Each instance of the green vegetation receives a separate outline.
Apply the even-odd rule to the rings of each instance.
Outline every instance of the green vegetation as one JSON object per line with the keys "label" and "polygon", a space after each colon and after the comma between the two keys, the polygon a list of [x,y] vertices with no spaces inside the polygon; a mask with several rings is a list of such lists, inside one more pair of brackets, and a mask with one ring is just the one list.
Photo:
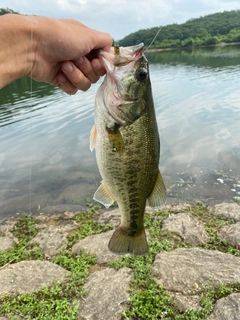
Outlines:
{"label": "green vegetation", "polygon": [[[89,274],[89,270],[92,265],[96,264],[96,257],[93,255],[89,255],[83,252],[76,257],[71,251],[72,245],[79,240],[87,236],[103,232],[110,229],[110,226],[101,225],[96,223],[94,219],[97,207],[88,203],[89,210],[78,214],[74,219],[78,222],[78,226],[74,233],[70,234],[64,249],[56,256],[52,260],[52,262],[70,271],[72,275],[67,280],[56,284],[49,288],[44,288],[35,293],[30,293],[19,295],[7,295],[0,298],[0,315],[9,315],[13,320],[16,315],[30,319],[40,320],[44,319],[49,320],[63,320],[67,319],[72,320],[78,319],[78,309],[77,300],[85,296],[86,292],[83,286]],[[26,214],[18,219],[12,231],[18,240],[13,247],[5,252],[0,251],[0,267],[4,267],[6,264],[26,260],[37,259],[42,260],[46,259],[39,245],[35,243],[29,244],[38,231],[36,227],[36,220],[30,215]]]}
{"label": "green vegetation", "polygon": [[197,217],[204,225],[205,230],[207,231],[210,236],[210,237],[207,244],[203,245],[202,244],[202,248],[212,250],[217,250],[226,253],[232,254],[238,256],[240,256],[240,250],[228,244],[228,242],[224,240],[218,238],[218,233],[219,229],[225,225],[229,225],[234,223],[234,221],[232,220],[225,220],[212,215],[209,211],[207,207],[200,203],[197,206],[193,207],[193,212]]}
{"label": "green vegetation", "polygon": [[69,249],[71,248],[73,244],[82,239],[88,236],[101,233],[112,229],[112,227],[98,224],[94,219],[95,213],[96,215],[96,210],[100,208],[99,206],[96,206],[92,204],[88,204],[89,208],[90,209],[86,212],[80,213],[76,216],[75,220],[78,222],[78,227],[76,231],[72,234],[68,236],[68,242],[67,244]]}
{"label": "green vegetation", "polygon": [[[219,43],[231,43],[240,42],[240,10],[234,10],[230,11],[226,11],[188,20],[188,21],[182,24],[174,24],[163,26],[155,41],[151,46],[151,49],[179,48],[215,45]],[[143,42],[146,47],[151,43],[160,28],[158,27],[147,29],[143,29],[128,35],[118,42],[120,46],[131,46]],[[11,9],[7,8],[0,8],[0,15],[3,15],[7,13],[18,13]]]}
{"label": "green vegetation", "polygon": [[0,251],[0,267],[10,263],[15,263],[24,260],[43,259],[44,256],[41,249],[38,244],[30,242],[38,232],[35,219],[31,216],[26,214],[19,218],[16,223],[12,231],[13,235],[19,240],[14,242],[14,246],[5,252]]}
{"label": "green vegetation", "polygon": [[0,15],[3,15],[9,13],[16,14],[19,13],[14,11],[14,10],[7,8],[0,8]]}
{"label": "green vegetation", "polygon": [[[156,282],[152,270],[152,265],[157,254],[163,251],[170,251],[177,248],[192,246],[188,243],[177,240],[174,234],[161,231],[163,221],[171,214],[177,213],[170,210],[161,210],[154,214],[146,213],[145,218],[146,229],[149,234],[149,254],[141,257],[123,256],[116,260],[110,261],[110,266],[117,270],[123,267],[131,268],[133,272],[129,290],[130,294],[130,307],[122,314],[122,319],[135,320],[156,320],[160,319],[177,320],[205,320],[213,310],[214,304],[217,300],[235,292],[240,292],[240,282],[235,282],[224,284],[209,283],[206,287],[199,288],[197,292],[191,292],[200,296],[200,307],[194,310],[187,309],[183,314],[178,311],[174,302],[168,291]],[[111,229],[112,227],[98,224],[95,219],[99,207],[89,204],[89,209],[85,212],[79,213],[74,219],[78,225],[75,231],[69,235],[66,245],[58,255],[52,258],[52,262],[71,272],[71,276],[61,283],[56,283],[48,288],[44,288],[35,293],[31,293],[19,295],[7,295],[0,298],[0,315],[6,315],[12,319],[17,319],[22,316],[26,319],[52,319],[67,319],[74,320],[79,318],[78,301],[86,295],[84,284],[90,273],[90,267],[97,263],[95,256],[82,252],[77,256],[72,253],[71,248],[79,239]],[[38,232],[37,221],[33,216],[27,214],[18,218],[12,232],[18,240],[13,247],[5,252],[0,252],[0,268],[7,264],[23,260],[38,259],[42,260],[46,259],[40,247],[31,241]],[[222,226],[233,223],[233,221],[227,221],[211,215],[207,207],[199,203],[193,206],[184,208],[196,216],[203,224],[210,236],[208,243],[201,246],[206,249],[217,250],[240,256],[240,251],[218,238],[217,233]],[[62,222],[58,219],[56,223]]]}
{"label": "green vegetation", "polygon": [[13,296],[9,295],[0,298],[0,314],[6,314],[12,318],[15,315],[23,316],[27,319],[33,319],[40,320],[44,319],[48,320],[59,319],[65,320],[66,319],[72,320],[77,319],[78,313],[77,299],[79,299],[85,295],[85,291],[83,285],[89,273],[89,267],[97,262],[95,256],[87,255],[83,253],[77,257],[73,256],[70,251],[64,251],[53,259],[53,262],[72,272],[71,273],[71,277],[67,281],[56,284],[50,288],[45,288],[35,293],[31,293]]}
{"label": "green vegetation", "polygon": [[[151,49],[164,48],[176,48],[207,45],[214,45],[223,42],[227,43],[240,42],[240,10],[235,10],[231,11],[226,11],[221,13],[217,13],[194,19],[191,19],[182,24],[174,24],[163,26],[155,41],[151,47]],[[153,28],[149,29],[140,30],[127,36],[118,42],[122,46],[130,46],[144,41],[146,48],[154,38],[158,30],[158,26]]]}
{"label": "green vegetation", "polygon": [[[217,300],[234,292],[240,292],[240,283],[236,282],[225,284],[211,284],[198,290],[198,294],[200,294],[200,307],[195,310],[188,309],[183,314],[179,313],[175,306],[174,302],[167,291],[162,286],[157,284],[152,273],[152,264],[156,254],[162,251],[169,251],[181,247],[192,247],[187,243],[177,241],[171,234],[161,231],[162,223],[169,215],[174,213],[170,211],[162,210],[155,215],[146,214],[146,226],[150,236],[149,247],[150,245],[150,251],[148,255],[143,257],[139,257],[125,256],[118,260],[111,261],[110,265],[116,269],[123,267],[127,267],[133,269],[133,277],[130,288],[131,298],[131,308],[123,313],[124,319],[135,320],[156,320],[164,318],[170,320],[201,320],[206,319],[209,314],[213,311],[214,304]],[[233,222],[231,221],[225,221],[216,217],[212,216],[209,212],[208,208],[201,203],[199,203],[191,208],[191,213],[195,215],[204,225],[211,236],[209,243],[203,247],[207,249],[217,250],[234,254],[240,257],[240,251],[224,242],[217,237],[217,230],[222,226]],[[190,210],[190,208],[186,208],[185,211]]]}

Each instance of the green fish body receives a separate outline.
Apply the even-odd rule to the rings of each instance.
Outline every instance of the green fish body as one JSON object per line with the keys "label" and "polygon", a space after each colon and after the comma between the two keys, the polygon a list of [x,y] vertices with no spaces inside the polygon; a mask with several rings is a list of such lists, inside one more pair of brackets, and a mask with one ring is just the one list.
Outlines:
{"label": "green fish body", "polygon": [[149,73],[148,62],[143,53],[143,44],[131,47],[119,47],[117,56],[114,50],[107,52],[101,51],[99,55],[106,67],[107,74],[96,95],[95,110],[95,124],[91,132],[90,147],[91,151],[95,148],[98,167],[103,181],[94,195],[94,199],[108,207],[116,200],[121,214],[121,224],[115,232],[109,242],[109,250],[118,254],[130,253],[136,255],[144,255],[149,251],[144,228],[144,213],[147,200],[150,206],[155,207],[163,205],[166,200],[165,186],[159,170],[160,142],[155,114]]}

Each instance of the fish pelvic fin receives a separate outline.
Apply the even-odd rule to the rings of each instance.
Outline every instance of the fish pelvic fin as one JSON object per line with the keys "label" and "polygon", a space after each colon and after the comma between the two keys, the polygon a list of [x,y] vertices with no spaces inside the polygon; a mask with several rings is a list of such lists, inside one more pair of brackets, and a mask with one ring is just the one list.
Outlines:
{"label": "fish pelvic fin", "polygon": [[90,137],[90,151],[93,151],[96,146],[97,134],[97,130],[95,125],[94,124],[91,130]]}
{"label": "fish pelvic fin", "polygon": [[115,230],[110,240],[108,245],[108,249],[112,252],[116,254],[125,254],[129,253],[137,256],[141,256],[147,254],[148,252],[148,245],[144,228],[143,228],[134,235],[129,235],[129,234],[128,230],[121,225]]}
{"label": "fish pelvic fin", "polygon": [[102,182],[96,191],[93,198],[96,201],[102,204],[107,208],[108,208],[113,204],[115,200],[108,189],[104,183],[105,182]]}
{"label": "fish pelvic fin", "polygon": [[164,205],[166,202],[166,190],[163,179],[159,170],[158,171],[157,178],[153,189],[152,192],[148,198],[148,202],[149,206],[154,207],[158,207]]}

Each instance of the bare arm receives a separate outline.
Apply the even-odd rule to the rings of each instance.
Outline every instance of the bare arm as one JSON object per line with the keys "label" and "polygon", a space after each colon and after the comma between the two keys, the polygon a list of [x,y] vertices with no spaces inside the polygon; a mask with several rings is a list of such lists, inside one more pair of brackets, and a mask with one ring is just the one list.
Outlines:
{"label": "bare arm", "polygon": [[75,20],[67,19],[58,19],[36,16],[25,16],[10,14],[0,16],[0,89],[9,83],[23,76],[29,76],[38,81],[44,81],[60,87],[66,92],[73,95],[79,89],[85,91],[106,72],[96,54],[97,49],[109,50],[112,43],[112,39],[110,35],[91,29]]}

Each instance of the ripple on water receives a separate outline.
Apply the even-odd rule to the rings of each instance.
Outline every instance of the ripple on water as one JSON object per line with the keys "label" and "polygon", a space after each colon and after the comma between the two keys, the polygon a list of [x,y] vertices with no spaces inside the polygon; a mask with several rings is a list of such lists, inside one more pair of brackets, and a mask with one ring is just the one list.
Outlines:
{"label": "ripple on water", "polygon": [[[235,185],[240,185],[240,140],[239,136],[240,120],[239,49],[228,49],[188,51],[161,53],[149,57],[152,88],[161,141],[161,168],[169,193],[169,199],[210,201],[232,200],[240,190]],[[74,96],[69,96],[48,85],[33,83],[33,93],[29,92],[30,83],[23,79],[0,91],[0,134],[1,138],[0,159],[0,209],[6,208],[14,213],[20,210],[29,210],[29,199],[33,198],[31,210],[37,211],[38,206],[66,204],[72,201],[81,202],[87,195],[82,193],[84,188],[89,191],[88,196],[95,190],[100,180],[94,153],[89,152],[89,134],[94,121],[93,109],[95,96],[99,83],[94,85],[86,92],[79,92]],[[77,199],[64,198],[64,191],[68,196],[73,189]]]}

